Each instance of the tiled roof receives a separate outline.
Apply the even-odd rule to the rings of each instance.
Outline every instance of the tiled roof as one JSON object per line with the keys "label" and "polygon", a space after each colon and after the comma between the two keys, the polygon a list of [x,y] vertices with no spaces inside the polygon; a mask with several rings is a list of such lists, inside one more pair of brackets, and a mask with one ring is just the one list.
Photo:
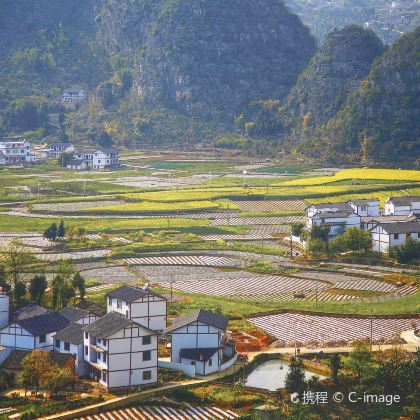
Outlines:
{"label": "tiled roof", "polygon": [[339,211],[341,212],[324,212],[315,214],[314,218],[319,219],[338,218],[346,218],[350,216],[356,216],[357,218],[357,215],[352,212],[343,212]]}
{"label": "tiled roof", "polygon": [[[137,327],[139,327],[140,325],[118,313],[114,312],[110,312],[105,315],[89,325],[84,327],[84,331],[88,332],[88,333],[97,338],[105,338],[122,329],[130,325]],[[141,326],[143,328],[148,329],[148,328]],[[153,334],[155,333],[150,330]]]}
{"label": "tiled roof", "polygon": [[378,224],[388,233],[391,234],[416,233],[420,233],[420,222],[418,221],[412,221],[410,222],[400,222],[386,223],[382,223]]}
{"label": "tiled roof", "polygon": [[367,199],[349,200],[348,204],[349,203],[351,203],[357,206],[362,206],[368,204],[373,201],[379,201],[379,199],[377,198],[373,198],[371,199]]}
{"label": "tiled roof", "polygon": [[163,296],[156,293],[148,289],[142,289],[138,287],[124,285],[120,287],[111,291],[106,294],[107,297],[114,298],[126,302],[132,302],[149,294],[167,300]]}
{"label": "tiled roof", "polygon": [[[24,350],[14,349],[1,365],[1,369],[18,370],[22,369],[21,363],[25,356],[31,353],[31,350]],[[61,367],[66,366],[69,359],[74,361],[74,356],[67,353],[63,353],[52,351],[53,352],[48,352],[51,362]]]}
{"label": "tiled roof", "polygon": [[400,206],[409,206],[414,202],[420,202],[420,196],[405,196],[403,197],[391,197],[386,201],[389,202],[390,202],[395,205]]}
{"label": "tiled roof", "polygon": [[180,357],[183,358],[191,360],[207,362],[219,349],[220,348],[185,348],[180,350]]}
{"label": "tiled roof", "polygon": [[27,331],[34,336],[38,336],[55,332],[59,331],[66,327],[70,322],[66,317],[59,313],[51,312],[47,312],[47,313],[32,317],[21,320],[16,321],[16,323]]}
{"label": "tiled roof", "polygon": [[35,304],[29,304],[19,310],[14,312],[13,317],[13,321],[16,321],[25,319],[29,318],[43,314],[50,312],[48,309],[39,306]]}
{"label": "tiled roof", "polygon": [[64,342],[66,342],[77,345],[82,343],[83,341],[83,326],[74,322],[71,322],[67,327],[57,333],[54,337],[54,339],[60,340]]}
{"label": "tiled roof", "polygon": [[68,320],[73,321],[77,321],[83,318],[84,317],[89,315],[89,312],[86,311],[75,307],[68,306],[60,310],[59,314],[60,313],[68,319]]}
{"label": "tiled roof", "polygon": [[164,330],[164,334],[169,333],[181,327],[197,321],[205,323],[225,331],[229,321],[229,319],[214,313],[201,309],[189,313],[189,314],[180,317],[173,320],[173,325],[169,327]]}
{"label": "tiled roof", "polygon": [[338,202],[334,203],[326,203],[314,204],[309,207],[313,207],[316,209],[323,209],[334,208],[345,211],[353,212],[353,210],[351,206],[346,202]]}
{"label": "tiled roof", "polygon": [[73,306],[75,306],[75,307],[89,312],[94,315],[101,317],[105,315],[106,311],[98,305],[93,302],[86,300],[82,300]]}

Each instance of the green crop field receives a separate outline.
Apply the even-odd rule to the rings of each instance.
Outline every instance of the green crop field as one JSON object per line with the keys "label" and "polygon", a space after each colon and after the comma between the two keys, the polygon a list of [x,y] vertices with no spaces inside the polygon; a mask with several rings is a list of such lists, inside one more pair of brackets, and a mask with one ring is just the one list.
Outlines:
{"label": "green crop field", "polygon": [[297,179],[283,182],[278,184],[280,186],[295,186],[318,185],[322,185],[342,180],[363,179],[377,180],[394,181],[405,181],[420,182],[420,171],[412,170],[382,169],[354,168],[337,172],[334,176],[329,176],[306,178]]}

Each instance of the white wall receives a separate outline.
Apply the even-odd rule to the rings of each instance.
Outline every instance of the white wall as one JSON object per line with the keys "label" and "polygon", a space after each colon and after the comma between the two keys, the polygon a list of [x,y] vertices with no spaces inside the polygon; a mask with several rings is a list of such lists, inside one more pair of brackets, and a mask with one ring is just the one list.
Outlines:
{"label": "white wall", "polygon": [[27,349],[31,350],[36,348],[36,344],[35,339],[29,332],[25,330],[15,323],[13,323],[0,330],[0,345],[8,347],[23,349]]}
{"label": "white wall", "polygon": [[82,343],[78,345],[70,343],[70,349],[65,351],[64,346],[64,341],[60,341],[60,346],[57,346],[56,339],[54,342],[54,346],[53,350],[59,352],[68,354],[72,354],[75,358],[75,365],[76,375],[81,376],[87,376],[89,371],[88,366],[84,359],[83,350],[84,348]]}
{"label": "white wall", "polygon": [[9,308],[10,300],[8,295],[4,293],[0,294],[0,328],[1,328],[5,326],[9,323]]}

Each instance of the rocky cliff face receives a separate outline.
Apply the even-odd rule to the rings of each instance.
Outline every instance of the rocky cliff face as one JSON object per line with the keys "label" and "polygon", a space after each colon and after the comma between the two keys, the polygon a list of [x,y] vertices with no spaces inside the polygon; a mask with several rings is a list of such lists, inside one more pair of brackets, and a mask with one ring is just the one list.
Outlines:
{"label": "rocky cliff face", "polygon": [[360,149],[364,158],[372,157],[390,161],[407,158],[415,159],[420,157],[420,26],[414,32],[404,35],[390,47],[388,51],[375,61],[368,76],[359,87],[350,95],[342,109],[322,130],[321,137],[324,143],[329,144],[336,150]]}
{"label": "rocky cliff face", "polygon": [[314,126],[319,126],[324,124],[335,115],[345,102],[349,93],[358,87],[369,72],[375,58],[384,53],[384,46],[378,37],[373,32],[354,25],[339,30],[335,30],[331,32],[311,60],[308,66],[301,75],[296,85],[289,96],[284,109],[286,124],[293,127],[301,126],[306,115],[305,123]]}
{"label": "rocky cliff face", "polygon": [[273,98],[284,99],[315,50],[315,42],[306,27],[277,0],[174,0],[165,3],[145,41],[137,69],[136,89],[139,95],[147,103],[160,103],[183,111],[190,115],[219,119],[230,119],[253,100]]}

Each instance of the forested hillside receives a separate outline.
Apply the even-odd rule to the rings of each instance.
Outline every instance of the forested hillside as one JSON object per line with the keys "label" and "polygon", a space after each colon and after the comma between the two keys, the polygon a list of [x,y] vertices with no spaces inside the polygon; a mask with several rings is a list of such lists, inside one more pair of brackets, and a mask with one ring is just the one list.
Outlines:
{"label": "forested hillside", "polygon": [[[402,160],[416,160],[419,154],[418,145],[418,31],[404,36],[387,50],[373,31],[353,25],[333,30],[317,48],[315,39],[306,26],[278,0],[54,0],[2,0],[0,7],[0,136],[21,134],[35,142],[67,140],[86,145],[102,143],[136,147],[166,145],[187,148],[198,144],[245,148],[248,153],[272,153],[282,148],[304,156],[326,159],[358,159],[361,153],[365,159],[389,157],[388,149],[397,150]],[[61,100],[63,90],[74,87],[86,90],[88,99],[75,110],[64,109]],[[340,26],[341,18],[335,21]]]}

